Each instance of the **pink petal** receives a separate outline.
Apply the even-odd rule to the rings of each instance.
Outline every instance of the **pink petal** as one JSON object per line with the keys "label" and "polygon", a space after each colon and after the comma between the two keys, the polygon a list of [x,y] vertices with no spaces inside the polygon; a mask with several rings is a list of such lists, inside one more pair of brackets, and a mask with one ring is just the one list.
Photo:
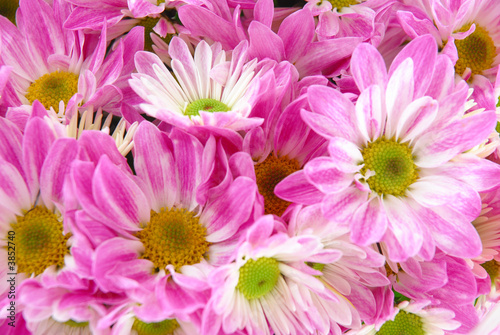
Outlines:
{"label": "pink petal", "polygon": [[328,147],[328,151],[336,168],[343,172],[352,173],[360,170],[361,167],[359,166],[363,161],[363,157],[358,147],[351,142],[343,138],[339,137],[335,137],[330,140]]}
{"label": "pink petal", "polygon": [[360,191],[354,187],[349,187],[343,191],[325,196],[321,205],[324,216],[333,221],[341,224],[345,224],[350,221],[357,208],[367,201],[368,194]]}
{"label": "pink petal", "polygon": [[304,168],[304,173],[308,181],[322,192],[325,193],[335,193],[343,190],[353,183],[353,175],[349,173],[345,173],[339,170],[336,163],[331,158],[323,157],[318,157],[308,162]]}
{"label": "pink petal", "polygon": [[385,131],[386,135],[390,137],[395,136],[395,134],[400,117],[405,108],[413,101],[414,93],[414,81],[413,72],[414,66],[411,58],[407,58],[401,63],[391,75],[387,84],[386,94],[387,122]]}
{"label": "pink petal", "polygon": [[303,170],[294,173],[288,176],[275,186],[275,193],[278,197],[288,201],[293,202],[304,204],[313,204],[321,202],[324,194],[311,184],[306,178]]}
{"label": "pink petal", "polygon": [[253,205],[257,191],[257,187],[254,181],[246,177],[240,177],[235,179],[223,197],[217,199],[211,203],[207,204],[201,215],[200,220],[205,223],[207,230],[207,241],[212,242],[217,242],[225,240],[233,236],[239,228],[249,217],[252,211]]}
{"label": "pink petal", "polygon": [[274,4],[272,0],[259,0],[255,3],[254,12],[254,20],[261,22],[263,24],[268,27],[271,27],[274,11]]}
{"label": "pink petal", "polygon": [[0,158],[0,205],[17,215],[22,215],[22,210],[26,210],[31,209],[31,197],[25,182],[19,171],[15,167],[4,160]]}
{"label": "pink petal", "polygon": [[76,157],[78,148],[77,141],[69,138],[60,138],[54,142],[47,155],[47,159],[45,161],[41,170],[40,181],[40,186],[42,198],[50,210],[53,202],[56,202],[62,205],[63,197],[62,193],[66,175],[70,171],[71,163]]}
{"label": "pink petal", "polygon": [[389,76],[393,76],[396,70],[406,59],[411,58],[413,62],[413,73],[412,78],[414,78],[414,96],[418,98],[424,95],[428,88],[433,74],[435,61],[437,54],[437,45],[436,41],[432,36],[427,34],[416,38],[409,43],[396,57],[391,65],[389,72]]}
{"label": "pink petal", "polygon": [[351,60],[351,71],[357,86],[362,91],[363,91],[372,85],[378,85],[381,89],[385,87],[387,80],[387,71],[385,63],[381,55],[375,47],[367,43],[362,43],[354,51]]}
{"label": "pink petal", "polygon": [[446,162],[458,154],[470,149],[484,141],[493,130],[496,124],[496,117],[494,111],[484,111],[484,112],[470,116],[454,122],[432,136],[425,136],[419,139],[416,143],[413,150],[416,157],[415,164],[420,167],[436,167]]}
{"label": "pink petal", "polygon": [[158,211],[163,207],[172,208],[177,200],[177,182],[174,157],[171,148],[171,142],[166,135],[162,133],[153,125],[147,122],[142,122],[139,126],[134,137],[134,147],[135,151],[134,160],[134,166],[137,174],[145,183],[152,196],[152,209]]}
{"label": "pink petal", "polygon": [[40,118],[34,118],[27,123],[23,140],[23,158],[25,171],[26,175],[27,183],[33,196],[36,197],[39,189],[39,178],[42,167],[47,155],[47,154],[55,139],[54,133],[45,121]]}
{"label": "pink petal", "polygon": [[[324,116],[330,119],[330,123],[334,123],[336,126],[327,133],[337,136],[346,138],[356,144],[360,143],[361,138],[357,130],[354,106],[351,101],[340,92],[328,87],[314,85],[308,88],[308,100],[311,108],[314,113]],[[305,112],[300,113],[307,124],[308,119],[304,119]],[[310,124],[309,125],[316,131],[315,127]]]}
{"label": "pink petal", "polygon": [[279,36],[283,42],[287,60],[292,63],[295,63],[312,42],[314,35],[314,19],[309,10],[302,9],[288,16],[281,24],[278,31]]}
{"label": "pink petal", "polygon": [[249,58],[256,58],[260,59],[269,58],[281,62],[285,57],[285,51],[283,42],[280,37],[276,34],[268,27],[257,21],[252,21],[248,29],[250,44],[248,51]]}
{"label": "pink petal", "polygon": [[438,112],[439,103],[431,98],[426,96],[415,100],[408,105],[403,111],[400,117],[397,127],[396,137],[401,139],[401,142],[407,142],[417,137],[431,126]]}
{"label": "pink petal", "polygon": [[357,244],[366,246],[373,243],[379,242],[383,237],[388,225],[387,221],[388,221],[385,211],[378,197],[375,197],[361,205],[356,211],[351,220],[351,240]]}
{"label": "pink petal", "polygon": [[382,106],[383,94],[380,86],[373,85],[362,91],[357,100],[355,110],[359,128],[366,142],[378,138],[383,127],[383,123],[385,122],[385,111]]}
{"label": "pink petal", "polygon": [[423,235],[419,216],[404,202],[399,198],[389,195],[383,199],[383,204],[387,214],[388,222],[388,226],[391,233],[386,235],[384,239],[387,245],[390,259],[394,261],[402,261],[417,254],[422,246],[423,240]]}
{"label": "pink petal", "polygon": [[150,216],[150,206],[146,197],[138,185],[134,182],[130,176],[126,174],[113,164],[107,156],[102,156],[96,168],[93,180],[92,189],[97,206],[110,218],[114,219],[118,227],[135,231],[139,230],[139,224],[149,222]]}

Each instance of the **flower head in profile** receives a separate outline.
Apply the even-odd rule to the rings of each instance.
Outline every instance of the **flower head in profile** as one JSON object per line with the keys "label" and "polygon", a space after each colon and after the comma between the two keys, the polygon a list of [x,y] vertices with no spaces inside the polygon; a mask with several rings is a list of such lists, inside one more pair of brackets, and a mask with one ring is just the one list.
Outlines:
{"label": "flower head in profile", "polygon": [[383,59],[374,47],[364,44],[355,50],[351,64],[354,79],[361,92],[355,105],[341,93],[329,88],[313,86],[307,91],[312,112],[302,111],[302,117],[315,131],[330,139],[328,157],[316,158],[307,163],[304,169],[289,176],[276,187],[277,195],[289,201],[308,203],[322,202],[323,214],[333,220],[351,225],[351,240],[362,245],[385,241],[390,260],[401,261],[417,254],[431,260],[436,246],[453,256],[474,257],[481,253],[481,244],[478,234],[470,222],[480,214],[481,204],[478,192],[498,186],[500,169],[497,165],[472,155],[460,155],[465,151],[484,141],[495,127],[496,121],[495,111],[487,111],[463,118],[468,89],[464,81],[455,84],[451,61],[444,55],[437,56],[437,47],[432,37],[428,35],[415,39],[400,52],[387,73]]}

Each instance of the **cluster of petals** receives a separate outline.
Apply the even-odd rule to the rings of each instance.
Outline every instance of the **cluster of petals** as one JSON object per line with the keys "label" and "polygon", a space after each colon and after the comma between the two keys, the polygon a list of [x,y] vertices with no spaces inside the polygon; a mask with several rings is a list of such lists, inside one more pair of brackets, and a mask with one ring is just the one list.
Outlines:
{"label": "cluster of petals", "polygon": [[500,2],[494,0],[309,0],[286,3],[282,0],[1,0],[18,9],[15,17],[0,7],[0,334],[197,335],[254,334],[299,335],[452,334],[493,335],[500,332]]}

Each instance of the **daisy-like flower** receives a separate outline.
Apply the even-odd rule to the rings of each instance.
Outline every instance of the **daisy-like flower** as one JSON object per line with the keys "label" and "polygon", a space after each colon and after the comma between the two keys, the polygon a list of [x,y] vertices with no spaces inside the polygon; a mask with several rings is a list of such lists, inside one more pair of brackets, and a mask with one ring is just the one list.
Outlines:
{"label": "daisy-like flower", "polygon": [[[216,334],[221,330],[225,333],[232,334],[239,331],[255,334],[316,334],[313,322],[318,320],[318,312],[310,301],[310,290],[323,293],[323,297],[331,297],[330,293],[317,278],[293,266],[302,263],[321,248],[318,237],[307,235],[290,237],[284,233],[272,234],[274,227],[273,216],[267,215],[254,222],[236,252],[234,261],[215,270],[209,277],[209,283],[212,288],[212,295],[203,313],[202,334]],[[333,253],[323,253],[321,258],[325,259],[339,256]],[[347,315],[345,321],[350,321]]]}
{"label": "daisy-like flower", "polygon": [[172,57],[172,67],[175,78],[155,54],[146,52],[138,52],[135,57],[136,65],[138,72],[133,74],[130,84],[137,94],[147,102],[140,105],[141,109],[149,115],[181,128],[187,128],[193,125],[206,125],[237,130],[246,130],[262,123],[263,119],[251,117],[252,107],[262,98],[270,99],[273,91],[265,92],[269,88],[266,84],[275,73],[270,69],[263,69],[257,73],[257,60],[248,61],[247,50],[247,43],[243,42],[233,50],[231,60],[226,60],[226,52],[220,49],[220,44],[216,44],[211,47],[204,41],[200,42],[196,48],[194,58],[190,53],[187,45],[181,38],[174,37],[169,46],[169,52]]}
{"label": "daisy-like flower", "polygon": [[500,10],[500,2],[492,0],[456,1],[452,5],[442,0],[421,0],[417,1],[406,1],[409,5],[417,7],[413,9],[403,10],[396,13],[403,28],[411,38],[425,34],[432,34],[444,53],[448,54],[455,63],[455,69],[457,74],[465,79],[479,75],[485,76],[493,81],[496,77],[500,60],[500,18],[497,14]]}
{"label": "daisy-like flower", "polygon": [[321,201],[324,215],[333,220],[350,225],[352,241],[362,245],[385,241],[389,257],[392,261],[402,261],[419,253],[425,259],[432,259],[436,246],[452,255],[462,257],[477,257],[481,252],[481,241],[471,222],[479,215],[481,204],[478,192],[498,186],[500,168],[492,162],[472,156],[460,154],[485,140],[496,124],[495,111],[489,111],[463,118],[468,86],[462,81],[455,85],[451,61],[444,55],[437,56],[437,47],[432,37],[428,35],[417,38],[405,47],[395,59],[388,74],[383,59],[373,46],[364,44],[355,50],[351,64],[354,79],[361,92],[355,105],[339,92],[329,88],[312,86],[307,92],[312,113],[303,110],[302,117],[316,132],[330,139],[329,148],[330,157],[316,158],[307,163],[304,169],[289,176],[276,186],[275,193],[285,200],[307,204]]}
{"label": "daisy-like flower", "polygon": [[[74,261],[72,253],[73,240],[69,226],[65,219],[65,212],[62,193],[63,183],[70,164],[77,154],[76,139],[61,138],[39,117],[33,117],[26,126],[27,131],[23,136],[15,125],[4,118],[0,119],[1,127],[0,156],[1,172],[0,195],[2,200],[0,210],[0,254],[5,260],[0,269],[0,278],[6,282],[14,272],[18,274],[14,276],[16,285],[31,277],[47,279],[56,273],[67,271],[69,276],[72,271],[68,266]],[[9,290],[6,284],[0,293],[1,317],[5,316]],[[32,108],[46,112],[37,101]],[[7,253],[15,248],[15,261]],[[22,306],[17,306],[18,313],[22,310]]]}
{"label": "daisy-like flower", "polygon": [[429,307],[429,301],[413,302],[403,301],[394,309],[394,313],[390,318],[375,325],[368,325],[359,330],[353,330],[346,333],[350,335],[394,335],[398,334],[433,335],[444,335],[446,331],[452,331],[456,329],[460,326],[460,322],[453,320],[454,312],[444,308]]}
{"label": "daisy-like flower", "polygon": [[213,167],[213,157],[216,144],[212,137],[205,147],[194,137],[174,128],[168,137],[149,122],[142,122],[134,136],[134,165],[137,177],[113,164],[106,155],[101,156],[96,165],[81,161],[74,162],[71,179],[75,196],[82,208],[76,219],[77,228],[85,233],[91,244],[87,250],[91,257],[93,276],[103,292],[126,292],[130,299],[146,309],[153,293],[158,297],[160,308],[144,312],[139,317],[146,322],[152,321],[151,313],[159,313],[158,318],[168,318],[177,313],[189,314],[204,306],[208,297],[206,277],[215,266],[226,263],[237,242],[240,227],[259,213],[254,213],[256,186],[249,178],[226,176],[226,184],[213,186],[206,201],[198,202],[196,191],[199,185],[210,177]]}
{"label": "daisy-like flower", "polygon": [[[133,69],[133,61],[129,54],[136,51],[135,41],[137,37],[135,32],[120,41],[113,51],[105,56],[108,45],[106,38],[106,26],[97,40],[97,35],[87,35],[62,28],[62,22],[71,10],[71,4],[56,0],[52,6],[41,0],[21,1],[18,13],[18,28],[6,19],[0,16],[0,26],[2,30],[2,52],[0,56],[0,62],[13,68],[8,82],[13,89],[4,91],[2,98],[4,104],[10,107],[30,105],[37,99],[66,125],[76,112],[91,107],[96,109],[102,107],[106,112],[120,115],[122,95],[120,87],[127,83],[126,78]],[[12,108],[10,114],[21,113],[25,120],[31,108]],[[93,53],[83,47],[83,44],[94,45]],[[20,118],[15,115],[9,115],[9,118]]]}

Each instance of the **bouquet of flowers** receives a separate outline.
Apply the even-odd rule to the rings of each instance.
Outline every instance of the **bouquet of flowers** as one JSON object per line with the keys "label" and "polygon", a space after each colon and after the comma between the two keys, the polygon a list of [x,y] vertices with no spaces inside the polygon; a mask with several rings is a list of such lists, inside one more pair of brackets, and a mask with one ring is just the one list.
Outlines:
{"label": "bouquet of flowers", "polygon": [[229,0],[2,0],[0,15],[0,334],[132,334],[136,335],[309,334],[389,335],[500,334],[500,95],[500,0],[489,0]]}

